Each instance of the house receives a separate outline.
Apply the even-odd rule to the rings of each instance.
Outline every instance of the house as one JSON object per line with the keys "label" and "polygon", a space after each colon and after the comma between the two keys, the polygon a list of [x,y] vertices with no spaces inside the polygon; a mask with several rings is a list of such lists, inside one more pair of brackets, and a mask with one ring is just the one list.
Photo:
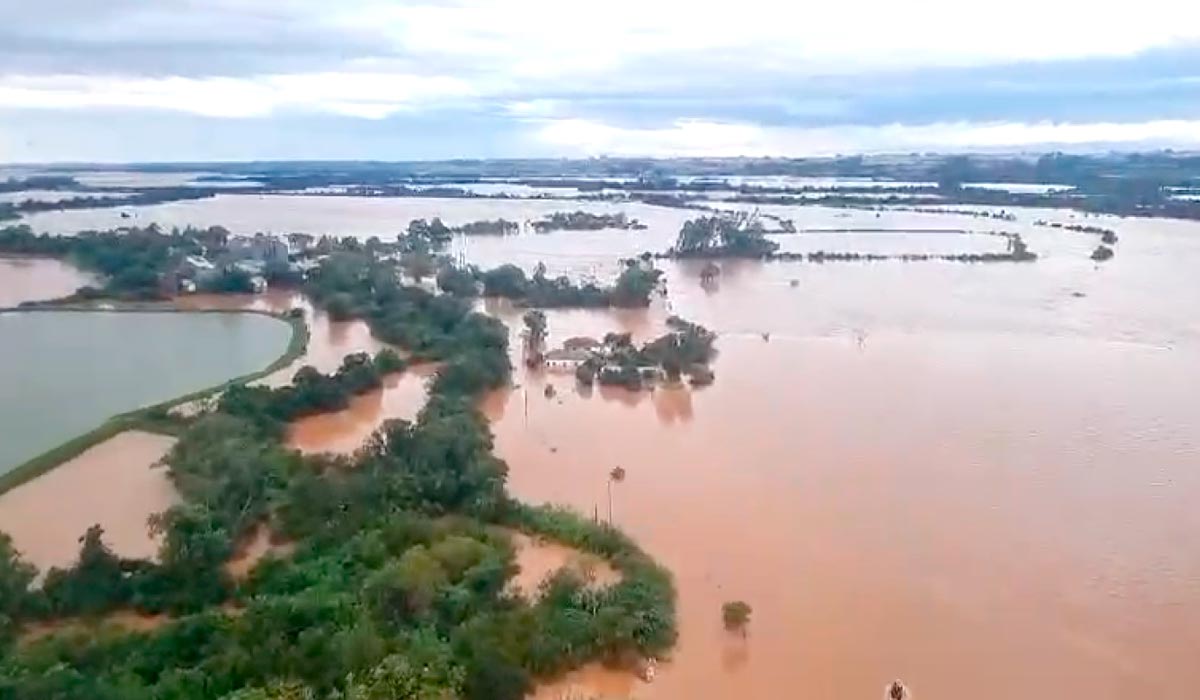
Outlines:
{"label": "house", "polygon": [[286,235],[287,244],[292,254],[306,253],[316,243],[316,238],[312,235],[304,233],[290,233]]}
{"label": "house", "polygon": [[265,269],[265,263],[258,260],[242,260],[232,264],[230,267],[234,270],[239,271],[251,276],[261,276]]}
{"label": "house", "polygon": [[321,261],[317,259],[307,258],[302,258],[291,262],[288,266],[289,271],[298,274],[306,280],[310,273],[320,267]]}
{"label": "house", "polygon": [[563,344],[563,350],[594,350],[603,344],[598,340],[584,336],[568,338]]}
{"label": "house", "polygon": [[573,371],[592,357],[592,353],[585,350],[577,349],[557,349],[546,352],[543,356],[543,361],[546,367],[553,370]]}
{"label": "house", "polygon": [[286,262],[288,258],[288,244],[276,236],[259,233],[252,237],[244,236],[236,236],[229,240],[228,249],[238,260],[255,260],[263,263],[270,262]]}
{"label": "house", "polygon": [[189,255],[184,258],[179,267],[178,273],[180,277],[202,282],[215,277],[218,273],[217,267],[210,261],[202,257]]}
{"label": "house", "polygon": [[194,280],[188,279],[181,279],[178,283],[178,291],[183,293],[190,294],[197,292],[197,286]]}
{"label": "house", "polygon": [[251,289],[253,293],[258,294],[266,292],[268,287],[267,280],[261,276],[253,276],[250,280]]}

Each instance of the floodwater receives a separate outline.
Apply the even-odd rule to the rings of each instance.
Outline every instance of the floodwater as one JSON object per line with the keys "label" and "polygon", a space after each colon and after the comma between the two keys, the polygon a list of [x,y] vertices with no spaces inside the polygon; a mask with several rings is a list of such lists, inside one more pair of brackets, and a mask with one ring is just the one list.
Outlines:
{"label": "floodwater", "polygon": [[[40,212],[21,219],[37,232],[70,233],[91,228],[100,229],[158,222],[163,228],[222,224],[235,234],[305,232],[343,236],[378,236],[387,240],[404,230],[411,219],[441,216],[447,225],[459,225],[473,221],[503,217],[512,220],[534,219],[558,211],[582,209],[597,212],[614,212],[622,210],[615,204],[545,200],[465,199],[358,197],[309,195],[273,195],[223,194],[207,199],[172,202],[150,206]],[[129,213],[132,218],[123,218],[122,213]]]}
{"label": "floodwater", "polygon": [[[950,229],[1019,232],[1041,258],[1030,264],[882,263],[724,263],[716,285],[699,285],[699,263],[664,264],[669,295],[644,312],[548,312],[550,342],[614,330],[652,338],[673,312],[719,331],[716,384],[703,390],[667,389],[635,394],[603,388],[581,394],[568,376],[517,371],[516,386],[484,401],[518,498],[569,504],[587,514],[607,512],[607,472],[620,464],[628,476],[613,488],[613,518],[675,572],[680,595],[680,644],[649,685],[593,668],[575,678],[600,693],[651,698],[875,698],[888,681],[901,677],[919,698],[1186,698],[1200,682],[1200,555],[1192,544],[1199,527],[1200,397],[1193,388],[1200,373],[1200,225],[1187,222],[1086,217],[1060,211],[1019,210],[1016,223],[945,214],[761,206],[806,228]],[[288,202],[217,197],[174,221],[267,229],[366,234],[402,228],[409,217],[440,215],[451,223],[480,218],[526,219],[562,203],[505,201],[300,199]],[[607,278],[619,256],[666,249],[689,212],[603,204],[648,222],[647,232],[560,232],[455,242],[477,264],[545,262],[552,272]],[[1088,259],[1097,237],[1032,225],[1037,218],[1114,227],[1121,237],[1115,258],[1099,266]],[[722,627],[720,605],[736,598],[754,607],[746,638]],[[920,252],[921,234],[888,234],[888,252]],[[517,331],[519,315],[502,305],[486,305]]]}
{"label": "floodwater", "polygon": [[361,447],[371,435],[387,421],[397,419],[414,420],[424,404],[427,394],[426,387],[428,380],[437,369],[433,364],[412,366],[404,372],[384,377],[382,387],[351,399],[349,408],[342,411],[305,417],[293,423],[289,429],[288,444],[304,453],[328,452],[343,454],[351,454]]}
{"label": "floodwater", "polygon": [[137,431],[126,431],[92,447],[51,471],[0,496],[0,530],[9,534],[25,560],[37,566],[43,575],[51,567],[68,568],[77,559],[80,538],[89,527],[96,523],[104,527],[104,541],[118,555],[134,558],[154,558],[159,544],[150,534],[146,521],[148,515],[165,510],[178,500],[165,469],[153,466],[165,456],[175,442],[172,437]]}
{"label": "floodwater", "polygon": [[244,580],[264,558],[269,556],[283,558],[291,556],[295,549],[295,542],[281,541],[274,541],[269,527],[265,524],[259,524],[236,549],[230,560],[226,564],[226,570],[234,580]]}
{"label": "floodwater", "polygon": [[[352,398],[349,408],[339,412],[309,416],[296,421],[289,430],[288,445],[307,453],[351,454],[363,445],[368,437],[390,419],[414,419],[425,403],[427,381],[436,370],[436,364],[412,365],[405,372],[384,377],[381,388]],[[373,354],[389,346],[373,337],[367,324],[360,320],[334,321],[299,294],[278,289],[262,295],[228,296],[195,295],[177,298],[176,305],[182,308],[260,310],[282,313],[294,309],[303,309],[310,331],[309,342],[304,354],[286,367],[260,380],[263,385],[276,387],[288,384],[301,366],[312,366],[324,373],[336,372],[346,355],[361,352]]]}
{"label": "floodwater", "polygon": [[285,351],[292,331],[288,323],[260,314],[199,314],[123,312],[72,312],[44,311],[0,313],[0,471],[5,471],[38,454],[100,425],[113,415],[182,396],[264,368]]}
{"label": "floodwater", "polygon": [[0,308],[18,306],[21,302],[46,300],[70,295],[80,287],[96,283],[95,277],[57,259],[0,255]]}
{"label": "floodwater", "polygon": [[516,559],[519,571],[510,582],[520,594],[531,599],[536,598],[542,583],[551,575],[565,568],[578,575],[592,586],[603,587],[618,583],[621,578],[619,573],[603,559],[553,541],[534,537],[518,532],[511,532],[510,537],[516,552]]}
{"label": "floodwater", "polygon": [[49,202],[59,202],[76,198],[91,197],[105,197],[126,196],[131,193],[112,191],[96,192],[57,190],[23,190],[21,191],[0,193],[0,203],[22,203],[26,201]]}

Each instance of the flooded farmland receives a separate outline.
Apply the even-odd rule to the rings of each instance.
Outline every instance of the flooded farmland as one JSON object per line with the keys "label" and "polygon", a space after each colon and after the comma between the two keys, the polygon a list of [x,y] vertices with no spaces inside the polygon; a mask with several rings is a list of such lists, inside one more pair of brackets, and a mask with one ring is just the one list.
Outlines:
{"label": "flooded farmland", "polygon": [[16,306],[24,302],[45,300],[68,295],[76,291],[79,287],[94,283],[94,277],[58,260],[41,258],[0,256],[0,308]]}
{"label": "flooded farmland", "polygon": [[[901,676],[918,697],[1009,697],[1188,698],[1200,675],[1191,658],[1200,646],[1200,555],[1190,546],[1200,521],[1193,503],[1200,492],[1200,397],[1191,389],[1200,373],[1200,276],[1200,225],[1176,221],[1088,218],[1121,234],[1116,258],[1100,266],[1088,259],[1095,237],[1033,225],[1036,220],[1083,220],[1070,212],[1020,210],[1012,223],[951,214],[761,207],[806,229],[887,228],[868,244],[894,252],[958,251],[956,233],[935,242],[903,230],[940,228],[976,232],[968,246],[991,246],[987,230],[1018,231],[1041,258],[1029,264],[724,262],[716,284],[701,286],[697,263],[663,263],[669,295],[644,312],[548,311],[551,347],[572,336],[628,331],[643,339],[655,336],[670,313],[704,324],[720,334],[713,387],[636,393],[607,389],[581,393],[570,376],[518,370],[514,387],[485,401],[513,493],[526,501],[566,503],[588,514],[607,511],[607,472],[621,465],[628,477],[613,489],[613,519],[675,573],[680,595],[680,645],[650,683],[605,682],[599,691],[650,698],[873,698],[890,679]],[[456,240],[456,252],[481,265],[545,263],[553,273],[608,279],[619,257],[666,249],[689,212],[634,205],[505,200],[401,200],[239,195],[139,209],[136,223],[223,224],[242,233],[264,230],[383,236],[403,229],[410,218],[440,216],[450,224],[498,216],[521,221],[566,208],[628,213],[650,224],[647,231],[570,232]],[[305,450],[345,450],[387,414],[387,387],[353,419],[312,431]],[[309,356],[336,364],[344,350],[373,347],[362,324],[336,325],[314,314]],[[72,211],[30,217],[38,231],[104,226],[115,212]],[[854,233],[779,236],[798,250],[860,249]],[[753,616],[744,640],[721,627],[720,605],[736,598],[752,604]],[[516,339],[520,312],[491,303],[484,308],[506,320]]]}
{"label": "flooded farmland", "polygon": [[98,524],[105,530],[105,542],[120,555],[132,558],[152,558],[156,556],[158,543],[150,534],[145,518],[172,506],[178,499],[165,469],[154,466],[168,453],[176,438],[137,431],[126,431],[98,444],[36,479],[0,495],[0,530],[9,534],[25,560],[35,565],[43,575],[52,567],[66,568],[73,564],[79,554],[79,538],[91,525]]}

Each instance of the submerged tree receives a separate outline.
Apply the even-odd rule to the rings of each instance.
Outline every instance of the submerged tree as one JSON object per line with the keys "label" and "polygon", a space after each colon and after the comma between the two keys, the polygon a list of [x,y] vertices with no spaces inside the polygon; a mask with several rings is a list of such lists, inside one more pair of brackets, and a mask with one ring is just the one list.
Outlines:
{"label": "submerged tree", "polygon": [[749,622],[752,611],[751,606],[743,601],[738,600],[727,602],[722,606],[722,618],[724,626],[731,631],[737,631],[745,635],[745,629]]}
{"label": "submerged tree", "polygon": [[538,361],[541,357],[542,351],[547,335],[547,320],[544,312],[540,310],[531,310],[524,313],[523,320],[526,327],[526,333],[527,349],[531,360]]}
{"label": "submerged tree", "polygon": [[679,233],[672,253],[680,257],[741,257],[760,258],[773,252],[779,247],[777,243],[765,238],[766,231],[756,214],[747,212],[729,212],[690,220],[684,224]]}

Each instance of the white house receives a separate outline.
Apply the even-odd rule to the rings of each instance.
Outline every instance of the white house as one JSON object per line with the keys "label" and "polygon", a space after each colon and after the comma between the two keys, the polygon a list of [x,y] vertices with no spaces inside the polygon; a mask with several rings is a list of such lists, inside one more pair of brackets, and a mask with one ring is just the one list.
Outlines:
{"label": "white house", "polygon": [[193,279],[200,281],[216,276],[217,272],[216,266],[211,262],[203,257],[193,256],[186,256],[180,266],[180,270],[182,274]]}
{"label": "white house", "polygon": [[576,350],[556,349],[546,352],[543,356],[543,360],[546,367],[553,370],[573,371],[586,361],[592,356],[590,352],[583,350]]}

